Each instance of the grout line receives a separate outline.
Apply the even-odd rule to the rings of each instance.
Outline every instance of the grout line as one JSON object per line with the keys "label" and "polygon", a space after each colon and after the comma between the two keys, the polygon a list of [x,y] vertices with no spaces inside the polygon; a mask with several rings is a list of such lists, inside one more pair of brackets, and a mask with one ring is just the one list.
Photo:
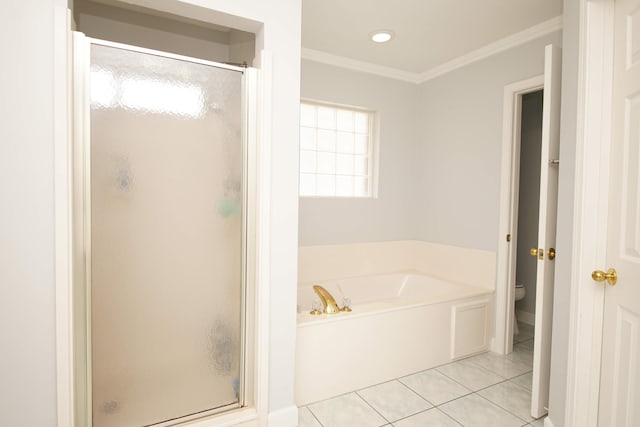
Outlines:
{"label": "grout line", "polygon": [[[467,385],[465,385],[461,382],[458,381],[453,378],[452,378],[443,372],[442,372],[438,370],[439,373],[452,381],[460,385],[471,392],[468,394],[471,394],[475,392],[475,391],[470,389]],[[436,367],[435,369],[437,369]],[[453,400],[455,400],[454,398]]]}
{"label": "grout line", "polygon": [[411,417],[418,415],[436,408],[437,407],[433,406],[431,408],[420,411],[416,413],[399,419],[393,422],[392,424],[399,421],[404,420]]}
{"label": "grout line", "polygon": [[463,427],[465,426],[461,423],[461,422],[457,420],[452,416],[445,412],[445,411],[438,409],[439,411],[452,420],[456,423]]}
{"label": "grout line", "polygon": [[527,425],[531,422],[530,420],[526,420],[510,411],[509,409],[505,408],[496,402],[493,401],[488,398],[478,394],[479,397],[482,398],[487,401],[500,408],[506,412],[525,422]]}
{"label": "grout line", "polygon": [[[385,427],[388,423],[393,426],[393,423],[406,419],[431,410],[436,409],[455,422],[463,427],[463,424],[440,408],[442,406],[447,404],[474,394],[493,405],[522,421],[529,426],[533,421],[525,420],[497,403],[479,394],[479,392],[506,382],[510,382],[531,395],[531,391],[523,386],[512,382],[513,379],[529,374],[531,370],[521,374],[509,378],[505,378],[501,375],[476,363],[469,359],[479,355],[474,355],[428,369],[380,383],[358,390],[341,394],[312,404],[318,403],[348,395],[353,393],[360,399],[386,422]],[[390,421],[381,413],[366,399],[358,392],[381,385],[389,383],[396,381],[408,389],[420,398],[430,404],[432,407],[407,416],[394,421]],[[435,371],[454,383],[463,387],[468,393],[459,396],[455,398],[436,405],[408,385],[401,381],[401,379],[428,371]],[[502,380],[498,382],[476,390],[470,390],[468,386],[440,371],[438,368],[449,365],[452,365],[465,360],[476,368],[502,378]],[[307,408],[317,422],[324,427],[321,421],[312,410],[309,404],[302,408]],[[509,358],[513,362],[522,363],[513,360]],[[508,358],[508,355],[502,356]]]}
{"label": "grout line", "polygon": [[382,414],[370,403],[362,396],[358,392],[366,389],[361,389],[354,392],[360,399],[364,401],[367,406],[368,406],[375,412],[381,416],[384,421],[385,419],[385,424],[383,424],[383,426],[391,423],[393,422],[390,421]]}
{"label": "grout line", "polygon": [[[442,373],[438,371],[437,372],[439,373],[452,381],[457,384],[461,386],[466,390],[469,392],[455,398],[448,400],[437,405],[419,394],[418,392],[414,390],[408,385],[403,383],[403,385],[404,385],[412,391],[417,394],[423,399],[432,405],[430,409],[439,407],[440,406],[458,399],[469,395],[474,393],[473,391],[469,389],[465,386]],[[435,370],[435,368],[431,369],[430,370]],[[426,371],[421,371],[424,372],[430,371],[428,370]]]}
{"label": "grout line", "polygon": [[472,393],[477,393],[479,392],[487,389],[498,385],[503,383],[511,381],[508,379],[506,379],[497,383],[493,384],[490,385],[477,390]]}
{"label": "grout line", "polygon": [[[490,368],[485,366],[483,366],[478,363],[474,361],[470,360],[469,363],[471,363],[478,367],[504,378],[509,379],[510,379],[518,376],[522,374],[518,374],[510,377],[501,372],[496,372],[496,370]],[[508,359],[509,360],[514,364],[519,363],[519,362]],[[521,363],[520,364],[526,367],[527,366]]]}
{"label": "grout line", "polygon": [[526,387],[515,382],[513,382],[514,379],[526,375],[527,375],[531,372],[528,372],[510,379],[509,382],[523,389],[529,393],[530,395],[532,392],[532,390],[531,390]]}
{"label": "grout line", "polygon": [[[474,367],[487,372],[491,374],[497,375],[499,377],[503,380],[477,390],[472,390],[470,389],[468,385],[466,385],[459,381],[445,374],[445,373],[438,370],[438,372],[455,382],[461,385],[465,388],[471,390],[471,394],[484,389],[485,389],[492,386],[509,380],[508,378],[505,378],[501,375],[495,373],[491,371],[477,365],[473,364],[473,362],[469,361],[469,363],[472,363]],[[458,361],[456,362],[452,362],[455,363],[460,362]],[[463,360],[467,360],[465,359],[460,359]]]}
{"label": "grout line", "polygon": [[475,361],[469,360],[469,363],[471,363],[478,367],[482,368],[495,374],[501,377],[508,379],[512,379],[517,377],[528,373],[531,371],[530,367],[522,362],[506,357],[507,355],[502,356],[503,361],[505,359],[515,365],[520,365],[528,369],[528,370],[517,374],[508,376],[503,372],[498,372],[497,373],[498,369],[493,369],[482,365]]}
{"label": "grout line", "polygon": [[[462,424],[457,420],[434,405],[434,406],[430,408],[405,417],[399,419],[393,422],[392,424],[404,420],[429,411],[436,410],[455,422],[457,424],[463,427],[465,426]],[[457,400],[458,399],[454,399],[450,401]]]}
{"label": "grout line", "polygon": [[[462,422],[462,421],[457,420],[454,416],[449,414],[443,410],[438,409],[441,411],[441,412],[458,424],[464,427],[464,425]],[[476,393],[471,393],[469,394],[464,396],[457,399],[455,399],[449,402],[451,402],[461,399],[462,398]]]}
{"label": "grout line", "polygon": [[303,407],[307,409],[311,414],[313,417],[318,423],[321,427],[325,427],[316,415],[311,409],[308,405]]}
{"label": "grout line", "polygon": [[396,381],[406,388],[411,392],[421,399],[431,405],[431,408],[425,409],[428,410],[436,407],[436,405],[421,395],[416,391],[406,384],[399,380],[401,379],[396,379]]}
{"label": "grout line", "polygon": [[[401,381],[400,382],[400,377],[392,380],[381,383],[355,391],[355,393],[377,412],[386,420],[390,423],[395,422],[399,420],[394,421],[390,421],[383,415],[375,409],[371,403],[369,403],[367,399],[363,396],[358,393],[361,391],[366,390],[380,385],[387,384],[392,382],[396,382],[407,389],[421,399],[428,403],[432,407],[425,410],[425,411],[431,409],[435,407],[435,405],[427,399],[422,396],[414,390],[412,389]],[[406,418],[415,414],[413,414],[408,416],[400,419]],[[424,411],[422,411],[415,413],[419,413]]]}

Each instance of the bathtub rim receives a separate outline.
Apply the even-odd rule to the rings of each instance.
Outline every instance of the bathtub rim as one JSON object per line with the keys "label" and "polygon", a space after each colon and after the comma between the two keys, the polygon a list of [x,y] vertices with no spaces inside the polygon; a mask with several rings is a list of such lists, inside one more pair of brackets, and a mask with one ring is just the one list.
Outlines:
{"label": "bathtub rim", "polygon": [[[298,291],[303,287],[310,287],[314,284],[320,284],[342,280],[356,279],[366,277],[375,277],[393,275],[400,275],[404,276],[411,275],[427,277],[443,281],[456,286],[456,291],[449,292],[435,297],[419,298],[408,300],[399,300],[394,303],[392,297],[381,301],[369,302],[352,306],[353,311],[334,314],[311,315],[307,309],[296,313],[296,322],[297,328],[310,327],[328,323],[377,315],[394,311],[411,309],[419,307],[484,296],[491,297],[495,294],[494,290],[475,285],[453,281],[448,279],[428,274],[415,270],[404,270],[400,271],[377,274],[368,274],[337,278],[321,281],[309,281],[298,284]],[[364,311],[359,311],[357,307],[364,307]]]}

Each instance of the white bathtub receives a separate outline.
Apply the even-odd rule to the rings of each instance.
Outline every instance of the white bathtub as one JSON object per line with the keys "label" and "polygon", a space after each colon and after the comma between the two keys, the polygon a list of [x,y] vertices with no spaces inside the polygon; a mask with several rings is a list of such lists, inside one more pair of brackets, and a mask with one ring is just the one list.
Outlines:
{"label": "white bathtub", "polygon": [[[303,283],[298,286],[298,323],[296,349],[296,404],[303,405],[434,367],[468,355],[488,350],[491,333],[493,291],[483,288],[448,281],[411,272],[355,277],[316,283]],[[317,316],[309,314],[313,300],[317,298],[312,289],[313,284],[319,284],[330,292],[341,307],[344,296],[351,299],[352,312]]]}

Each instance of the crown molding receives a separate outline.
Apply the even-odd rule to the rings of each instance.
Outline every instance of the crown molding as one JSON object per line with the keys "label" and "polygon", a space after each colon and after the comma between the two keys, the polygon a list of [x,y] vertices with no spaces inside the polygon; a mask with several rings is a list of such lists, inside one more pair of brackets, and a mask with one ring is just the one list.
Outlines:
{"label": "crown molding", "polygon": [[326,64],[347,69],[399,80],[416,84],[420,83],[420,74],[397,69],[357,60],[320,51],[307,48],[302,48],[301,55],[303,59]]}
{"label": "crown molding", "polygon": [[509,36],[492,43],[433,68],[420,74],[419,83],[423,83],[437,77],[457,69],[499,53],[513,48],[562,29],[562,16],[558,16],[551,19]]}
{"label": "crown molding", "polygon": [[561,15],[499,40],[421,73],[415,73],[336,55],[321,51],[306,48],[302,48],[302,55],[303,59],[352,70],[417,84],[423,83],[454,70],[523,44],[562,29],[562,17]]}

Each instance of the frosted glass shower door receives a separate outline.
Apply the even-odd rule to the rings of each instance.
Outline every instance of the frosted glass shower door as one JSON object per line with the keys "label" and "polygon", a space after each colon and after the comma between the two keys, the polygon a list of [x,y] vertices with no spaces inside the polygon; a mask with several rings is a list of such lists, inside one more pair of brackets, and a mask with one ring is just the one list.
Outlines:
{"label": "frosted glass shower door", "polygon": [[243,203],[244,199],[242,117],[242,70],[216,67],[205,63],[91,42],[90,47],[90,247],[91,368],[93,427],[112,427],[152,425],[174,419],[240,406],[241,363],[244,260]]}

